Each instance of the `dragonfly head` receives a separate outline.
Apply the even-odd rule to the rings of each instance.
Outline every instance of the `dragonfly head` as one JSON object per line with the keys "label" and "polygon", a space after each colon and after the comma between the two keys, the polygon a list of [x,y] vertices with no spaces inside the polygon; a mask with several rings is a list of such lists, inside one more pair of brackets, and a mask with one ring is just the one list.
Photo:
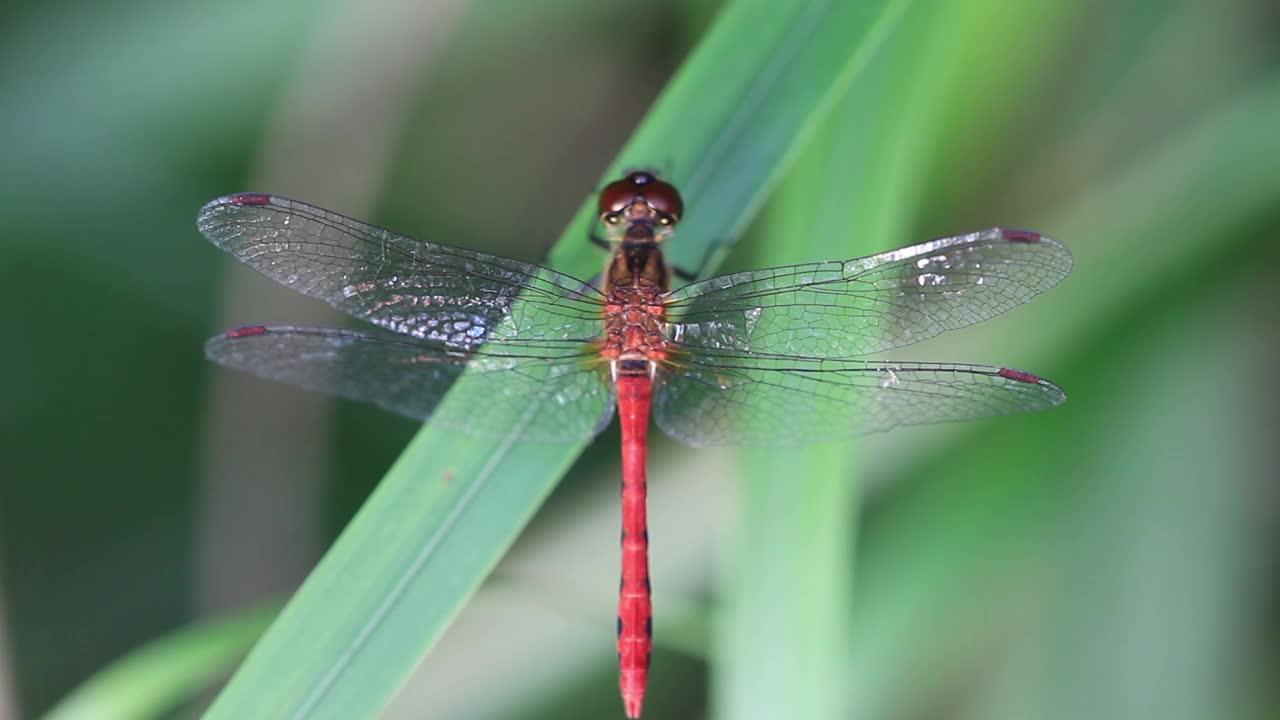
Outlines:
{"label": "dragonfly head", "polygon": [[598,203],[598,212],[610,239],[615,241],[648,242],[661,242],[671,235],[683,212],[683,203],[679,193],[674,186],[659,179],[651,172],[635,171],[620,180],[609,183],[601,192]]}

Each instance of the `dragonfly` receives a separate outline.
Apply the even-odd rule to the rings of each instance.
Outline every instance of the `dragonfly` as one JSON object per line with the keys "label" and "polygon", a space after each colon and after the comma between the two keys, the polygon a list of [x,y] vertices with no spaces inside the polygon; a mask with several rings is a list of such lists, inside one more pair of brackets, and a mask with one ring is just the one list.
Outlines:
{"label": "dragonfly", "polygon": [[512,434],[512,417],[522,417],[520,441],[581,442],[607,427],[616,409],[621,429],[622,483],[621,578],[617,618],[619,682],[626,717],[639,718],[648,682],[653,633],[646,510],[648,429],[651,419],[664,433],[693,446],[793,446],[829,442],[897,426],[971,419],[1052,408],[1066,401],[1058,385],[1025,371],[993,365],[863,359],[997,316],[1058,284],[1071,270],[1072,256],[1063,245],[1039,233],[999,227],[938,239],[862,258],[798,264],[722,275],[671,289],[672,271],[661,251],[685,213],[679,190],[650,171],[636,171],[606,185],[598,196],[598,227],[612,253],[596,285],[549,268],[476,251],[413,239],[298,201],[267,194],[243,193],[215,199],[199,211],[197,227],[213,244],[275,281],[371,324],[359,329],[251,324],[208,339],[204,351],[213,362],[263,377],[372,404],[469,434]]}

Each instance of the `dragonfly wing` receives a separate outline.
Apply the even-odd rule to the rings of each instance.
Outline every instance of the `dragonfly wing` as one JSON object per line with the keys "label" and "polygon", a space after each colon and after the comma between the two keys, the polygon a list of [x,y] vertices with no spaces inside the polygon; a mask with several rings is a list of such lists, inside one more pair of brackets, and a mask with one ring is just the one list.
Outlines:
{"label": "dragonfly wing", "polygon": [[883,431],[901,425],[935,423],[1009,414],[1051,408],[1065,401],[1064,393],[1050,382],[1020,371],[985,365],[943,363],[760,358],[746,355],[723,354],[709,357],[706,365],[693,361],[662,375],[652,408],[657,424],[668,434],[693,446],[798,446],[833,441],[863,433]]}
{"label": "dragonfly wing", "polygon": [[543,267],[473,251],[412,239],[294,200],[261,194],[241,194],[215,199],[199,211],[197,227],[215,245],[274,280],[356,317],[393,331],[465,350],[492,341],[517,345],[575,342],[599,336],[602,296],[598,290],[570,276]]}
{"label": "dragonfly wing", "polygon": [[[590,438],[609,423],[614,403],[612,386],[585,354],[566,353],[556,359],[543,355],[525,356],[490,352],[458,353],[379,329],[355,330],[292,326],[255,326],[231,331],[206,341],[206,355],[219,364],[311,390],[367,402],[417,420],[433,416],[448,427],[471,435],[498,436],[509,434],[516,425],[526,428],[520,438],[533,441],[560,442]],[[437,410],[437,405],[447,391],[463,397]]]}
{"label": "dragonfly wing", "polygon": [[758,355],[850,358],[904,346],[999,315],[1058,284],[1069,272],[1073,261],[1068,250],[1056,241],[1032,232],[998,228],[937,240],[863,258],[771,268],[717,277],[686,286],[669,295],[667,338],[693,352],[728,349]]}

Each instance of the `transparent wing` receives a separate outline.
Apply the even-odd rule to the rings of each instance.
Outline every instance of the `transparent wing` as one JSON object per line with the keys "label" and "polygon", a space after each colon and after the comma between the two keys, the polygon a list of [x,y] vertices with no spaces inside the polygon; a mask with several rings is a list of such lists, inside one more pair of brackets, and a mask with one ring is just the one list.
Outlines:
{"label": "transparent wing", "polygon": [[1053,287],[1069,273],[1073,261],[1068,250],[1052,239],[1032,232],[998,228],[937,240],[859,259],[787,266],[720,276],[686,286],[669,295],[667,338],[675,345],[695,354],[701,350],[730,350],[762,356],[796,356],[845,359],[904,346],[996,316]]}
{"label": "transparent wing", "polygon": [[[520,439],[550,442],[579,440],[593,436],[610,422],[614,401],[613,390],[598,362],[593,363],[585,347],[576,352],[567,350],[557,357],[505,353],[489,345],[479,352],[462,353],[378,329],[359,331],[297,326],[252,326],[208,339],[204,350],[211,361],[258,376],[377,405],[410,418],[421,419],[438,414],[437,420],[460,432],[485,436],[500,436],[510,433],[514,423],[525,429]],[[437,413],[437,405],[447,390],[462,396]]]}
{"label": "transparent wing", "polygon": [[1054,384],[1024,372],[995,366],[945,363],[844,361],[808,359],[762,358],[731,353],[689,361],[661,376],[652,411],[661,430],[693,446],[798,446],[833,441],[853,435],[887,430],[896,426],[962,420],[1045,409],[1064,403],[1066,395]]}
{"label": "transparent wing", "polygon": [[466,350],[484,343],[535,346],[552,351],[562,343],[574,344],[600,335],[602,298],[598,290],[574,278],[543,267],[473,251],[412,239],[297,201],[261,194],[238,194],[214,200],[201,209],[196,222],[201,232],[215,245],[274,280],[356,317],[396,332]]}

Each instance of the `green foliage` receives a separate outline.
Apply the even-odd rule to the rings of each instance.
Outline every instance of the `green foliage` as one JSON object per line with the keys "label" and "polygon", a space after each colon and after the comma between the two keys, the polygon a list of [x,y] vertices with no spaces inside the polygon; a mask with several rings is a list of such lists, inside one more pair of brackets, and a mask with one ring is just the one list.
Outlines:
{"label": "green foliage", "polygon": [[274,604],[193,625],[148,644],[102,670],[44,715],[45,720],[127,720],[134,718],[163,716],[226,675],[228,668],[238,661],[278,613],[279,607]]}
{"label": "green foliage", "polygon": [[[233,0],[215,5],[134,0],[113,5],[9,3],[0,17],[0,260],[3,475],[0,479],[0,714],[157,718],[231,668],[266,620],[254,612],[226,622],[192,620],[220,598],[261,597],[321,554],[314,545],[284,563],[269,537],[337,539],[208,713],[213,717],[619,717],[608,625],[616,582],[616,435],[588,449],[521,444],[518,429],[497,444],[427,426],[410,442],[405,423],[342,404],[335,426],[301,438],[286,426],[255,427],[227,446],[209,438],[214,408],[242,400],[210,391],[200,341],[218,328],[215,280],[223,262],[191,226],[202,201],[243,188],[301,195],[293,184],[244,187],[267,158],[298,168],[336,144],[364,142],[382,121],[386,156],[362,190],[333,193],[340,211],[377,196],[364,217],[407,234],[538,260],[575,210],[548,263],[587,278],[603,259],[586,241],[593,185],[632,166],[659,168],[684,190],[689,211],[671,251],[681,268],[697,272],[854,256],[993,224],[1033,227],[1068,244],[1078,263],[1065,284],[1029,306],[901,357],[1001,363],[1052,377],[1071,398],[1053,413],[891,433],[819,452],[721,455],[656,443],[652,469],[657,637],[651,716],[864,718],[1263,718],[1278,700],[1266,674],[1280,659],[1262,638],[1275,636],[1269,432],[1280,186],[1280,73],[1270,4],[1262,0],[1096,3],[731,2],[716,16],[708,5],[543,0],[436,7],[419,31],[398,33],[390,8]],[[267,484],[231,507],[231,534],[202,534],[211,512],[210,466],[287,467],[312,457],[320,484],[301,497]],[[263,565],[212,572],[210,557],[236,542],[257,543]],[[298,319],[264,302],[260,316],[235,313],[230,323]],[[291,125],[273,116],[298,95],[313,102]],[[361,174],[343,166],[320,170],[339,186]],[[316,75],[326,57],[344,52],[358,60]],[[298,407],[302,396],[279,390],[276,406]]]}

